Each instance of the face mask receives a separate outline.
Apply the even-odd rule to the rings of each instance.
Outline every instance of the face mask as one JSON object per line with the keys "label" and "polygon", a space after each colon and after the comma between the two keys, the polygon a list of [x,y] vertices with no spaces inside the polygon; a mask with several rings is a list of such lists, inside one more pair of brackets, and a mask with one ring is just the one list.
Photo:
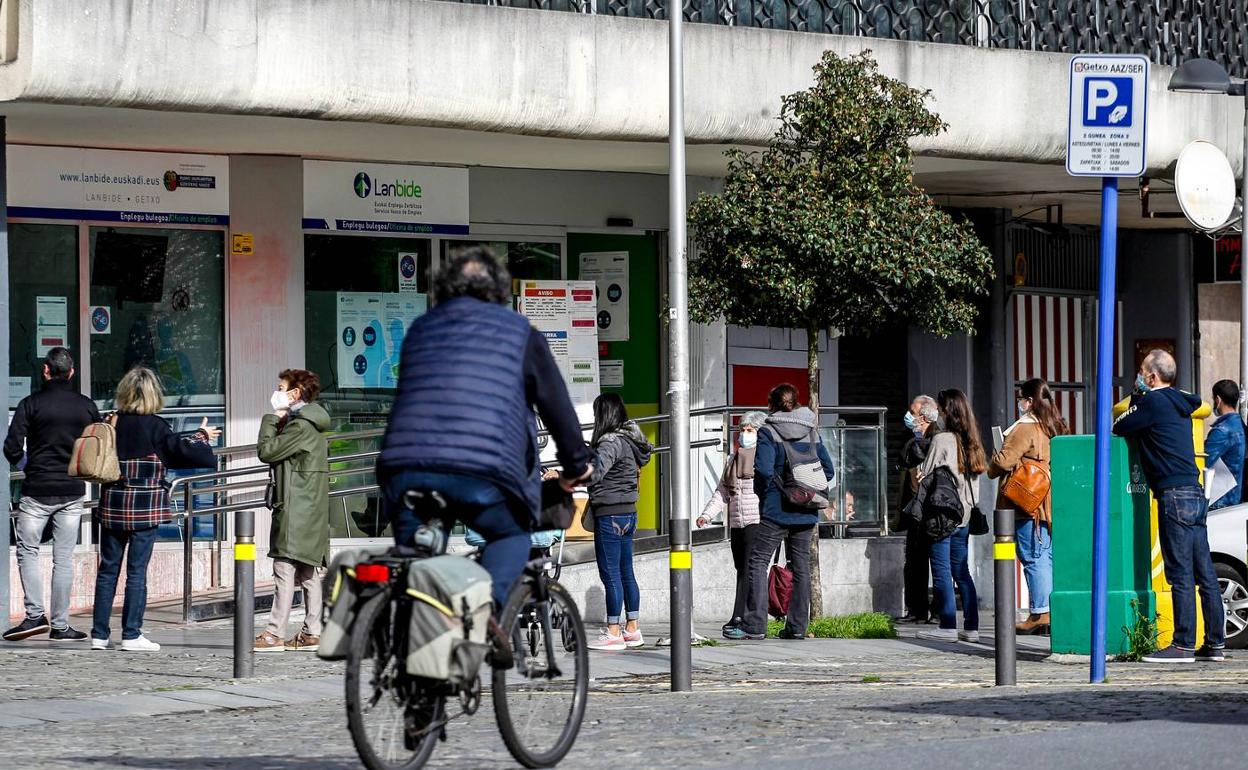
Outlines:
{"label": "face mask", "polygon": [[1026,401],[1020,401],[1016,403],[1019,416],[1022,417],[1026,415],[1030,410],[1026,405]]}
{"label": "face mask", "polygon": [[286,391],[276,390],[271,394],[270,403],[271,407],[275,410],[284,410],[288,408],[290,404],[288,396]]}
{"label": "face mask", "polygon": [[916,418],[912,413],[906,412],[902,418],[907,429],[914,431],[916,428]]}
{"label": "face mask", "polygon": [[1149,387],[1146,383],[1143,374],[1137,374],[1135,384],[1136,390],[1142,394],[1150,391]]}
{"label": "face mask", "polygon": [[739,438],[739,443],[741,447],[747,449],[755,447],[757,442],[757,433],[749,433],[742,431]]}

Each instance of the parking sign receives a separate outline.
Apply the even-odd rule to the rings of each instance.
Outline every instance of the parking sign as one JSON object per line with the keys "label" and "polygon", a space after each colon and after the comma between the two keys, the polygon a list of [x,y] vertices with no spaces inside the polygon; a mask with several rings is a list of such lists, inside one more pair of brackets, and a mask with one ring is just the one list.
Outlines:
{"label": "parking sign", "polygon": [[1147,57],[1130,55],[1074,56],[1070,70],[1067,172],[1074,176],[1129,177],[1142,175],[1145,170],[1146,148],[1147,94],[1149,63]]}

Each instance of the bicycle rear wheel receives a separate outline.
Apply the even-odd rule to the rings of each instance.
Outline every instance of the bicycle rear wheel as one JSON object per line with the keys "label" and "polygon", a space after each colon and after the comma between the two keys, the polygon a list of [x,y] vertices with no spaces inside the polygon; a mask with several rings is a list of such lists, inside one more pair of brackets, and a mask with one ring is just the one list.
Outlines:
{"label": "bicycle rear wheel", "polygon": [[589,677],[587,647],[584,627],[576,605],[563,587],[552,581],[547,584],[548,599],[538,602],[534,580],[526,579],[515,585],[500,616],[500,625],[513,653],[515,667],[506,670],[494,669],[492,675],[492,700],[501,735],[512,756],[527,768],[551,767],[563,759],[573,746],[583,720],[587,699]]}
{"label": "bicycle rear wheel", "polygon": [[368,601],[361,610],[354,624],[346,665],[345,683],[348,727],[359,756],[368,770],[416,770],[424,765],[433,751],[445,717],[445,703],[442,695],[421,686],[421,681],[406,674],[403,650],[396,649],[397,641],[406,638],[406,630],[402,628],[398,604],[392,602],[390,591],[383,591]]}

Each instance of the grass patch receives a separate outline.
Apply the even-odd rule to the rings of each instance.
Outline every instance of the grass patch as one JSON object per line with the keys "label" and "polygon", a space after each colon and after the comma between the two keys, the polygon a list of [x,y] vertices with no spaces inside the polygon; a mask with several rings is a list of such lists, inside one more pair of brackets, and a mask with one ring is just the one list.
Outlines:
{"label": "grass patch", "polygon": [[695,646],[702,647],[716,647],[720,646],[720,642],[717,639],[707,638],[702,641],[696,644]]}
{"label": "grass patch", "polygon": [[870,684],[879,683],[882,681],[880,676],[876,675],[867,675],[862,678],[862,683]]}
{"label": "grass patch", "polygon": [[1131,600],[1131,606],[1136,618],[1131,626],[1123,626],[1123,632],[1127,635],[1128,651],[1113,658],[1118,662],[1140,662],[1144,656],[1157,651],[1159,631],[1156,619],[1150,619],[1141,613],[1138,600]]}
{"label": "grass patch", "polygon": [[[896,639],[897,634],[892,618],[885,613],[859,613],[850,615],[822,617],[811,621],[808,628],[808,636],[819,638],[871,639]],[[776,637],[784,626],[784,621],[770,619],[766,633],[769,638]]]}

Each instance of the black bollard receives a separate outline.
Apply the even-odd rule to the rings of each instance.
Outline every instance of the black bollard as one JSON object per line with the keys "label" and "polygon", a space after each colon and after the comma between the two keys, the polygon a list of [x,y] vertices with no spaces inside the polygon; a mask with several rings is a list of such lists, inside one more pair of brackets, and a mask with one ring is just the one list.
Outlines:
{"label": "black bollard", "polygon": [[1014,529],[1015,510],[1011,509],[999,509],[994,511],[994,543],[993,550],[995,574],[995,654],[997,686],[1012,686],[1016,684],[1016,574],[1015,567],[1016,551]]}
{"label": "black bollard", "polygon": [[253,677],[255,617],[255,572],[254,511],[242,511],[235,514],[234,574],[235,579],[234,646],[234,678]]}

